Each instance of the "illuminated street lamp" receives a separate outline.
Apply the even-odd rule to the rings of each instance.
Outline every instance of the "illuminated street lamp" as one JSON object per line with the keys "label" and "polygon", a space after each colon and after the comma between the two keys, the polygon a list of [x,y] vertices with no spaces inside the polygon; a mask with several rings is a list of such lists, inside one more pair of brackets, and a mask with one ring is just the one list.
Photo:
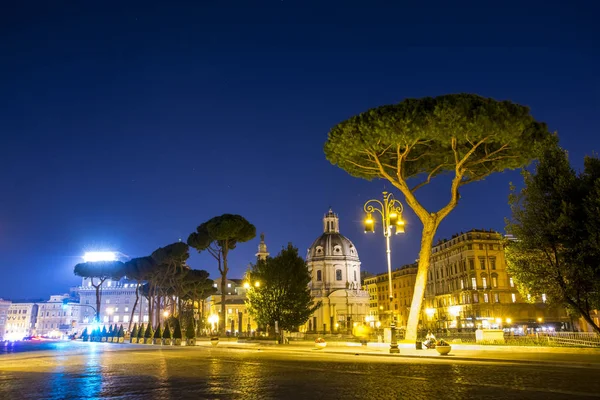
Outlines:
{"label": "illuminated street lamp", "polygon": [[208,321],[211,325],[212,332],[213,331],[215,330],[215,326],[218,324],[219,320],[219,316],[217,314],[213,314],[208,317]]}
{"label": "illuminated street lamp", "polygon": [[[396,228],[395,234],[404,233],[404,222],[402,219],[403,206],[399,201],[395,199],[391,193],[383,192],[383,202],[375,199],[368,200],[364,205],[364,209],[366,216],[364,223],[365,233],[375,233],[375,221],[372,215],[376,212],[380,214],[382,222],[383,233],[386,240],[386,247],[389,282],[389,288],[390,304],[393,300],[390,239],[393,229]],[[390,323],[391,334],[390,353],[399,353],[399,350],[396,337],[396,317],[392,307],[390,307],[391,313],[391,325]]]}

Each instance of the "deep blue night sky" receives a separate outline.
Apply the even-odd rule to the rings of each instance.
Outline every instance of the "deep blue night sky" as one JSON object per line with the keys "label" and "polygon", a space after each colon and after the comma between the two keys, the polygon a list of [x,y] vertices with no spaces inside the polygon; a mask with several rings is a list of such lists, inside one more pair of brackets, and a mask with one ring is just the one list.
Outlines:
{"label": "deep blue night sky", "polygon": [[[503,8],[488,8],[487,2],[424,2],[420,5],[391,6],[392,2],[374,1],[230,0],[190,2],[176,7],[168,2],[13,2],[0,12],[0,270],[0,298],[44,297],[63,292],[79,281],[71,272],[85,250],[114,249],[133,257],[147,255],[158,247],[185,238],[198,224],[221,213],[240,213],[265,233],[270,252],[275,253],[291,240],[304,256],[307,248],[322,231],[321,218],[330,205],[341,217],[341,232],[356,243],[364,269],[378,273],[386,268],[383,237],[361,233],[362,203],[384,190],[384,181],[365,182],[351,177],[324,159],[323,148],[330,127],[365,109],[410,98],[467,91],[529,105],[534,115],[558,132],[576,167],[580,168],[583,156],[600,149],[599,50],[598,6],[592,2],[526,2],[529,6],[500,2]],[[509,182],[522,180],[517,172],[499,174],[464,188],[458,208],[441,225],[438,238],[474,228],[504,230]],[[393,241],[392,259],[395,266],[414,261],[418,253],[421,226],[413,214],[406,212],[407,234]],[[231,255],[232,277],[240,277],[255,254],[259,238],[239,246]],[[442,179],[418,194],[426,205],[437,208],[448,199],[448,183]],[[192,256],[191,267],[207,269],[216,278],[216,263],[208,255]]]}

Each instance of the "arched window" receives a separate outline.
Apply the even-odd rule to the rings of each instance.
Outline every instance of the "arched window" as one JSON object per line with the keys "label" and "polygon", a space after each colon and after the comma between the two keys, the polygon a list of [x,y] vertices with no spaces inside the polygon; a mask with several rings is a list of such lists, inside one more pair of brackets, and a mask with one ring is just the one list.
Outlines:
{"label": "arched window", "polygon": [[492,274],[491,277],[492,282],[491,280],[492,286],[493,288],[497,288],[498,286],[498,278],[497,274]]}
{"label": "arched window", "polygon": [[342,271],[341,269],[337,269],[336,272],[336,281],[341,281],[342,279]]}
{"label": "arched window", "polygon": [[357,273],[355,269],[354,272],[354,281],[357,281]]}
{"label": "arched window", "polygon": [[323,248],[320,246],[319,245],[316,249],[316,255],[322,255],[323,253]]}
{"label": "arched window", "polygon": [[321,270],[317,270],[316,276],[316,280],[319,281],[323,280],[322,279],[322,272]]}

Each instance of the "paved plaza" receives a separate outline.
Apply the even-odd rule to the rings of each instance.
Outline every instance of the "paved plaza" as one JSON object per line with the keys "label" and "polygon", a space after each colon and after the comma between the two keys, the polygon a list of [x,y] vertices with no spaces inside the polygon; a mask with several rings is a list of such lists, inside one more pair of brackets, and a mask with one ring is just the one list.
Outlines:
{"label": "paved plaza", "polygon": [[464,399],[475,398],[498,399],[557,399],[600,398],[600,359],[595,352],[558,353],[544,352],[545,356],[530,357],[537,352],[521,352],[530,356],[511,361],[514,351],[490,351],[488,357],[477,360],[478,350],[466,350],[460,355],[442,357],[430,352],[421,353],[404,347],[400,356],[387,356],[384,349],[336,346],[322,350],[314,350],[308,346],[259,346],[252,344],[221,343],[215,348],[204,342],[193,348],[147,346],[141,345],[114,345],[103,343],[64,342],[41,345],[31,351],[0,355],[0,399],[7,399],[201,399]]}

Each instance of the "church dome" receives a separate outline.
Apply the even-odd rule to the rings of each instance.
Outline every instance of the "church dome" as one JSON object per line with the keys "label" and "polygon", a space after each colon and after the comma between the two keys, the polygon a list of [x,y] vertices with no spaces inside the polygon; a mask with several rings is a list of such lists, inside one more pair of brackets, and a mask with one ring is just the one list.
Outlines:
{"label": "church dome", "polygon": [[346,237],[339,233],[339,217],[330,210],[323,219],[324,225],[324,233],[314,241],[308,250],[306,262],[327,259],[342,259],[359,261],[357,250],[352,242]]}

